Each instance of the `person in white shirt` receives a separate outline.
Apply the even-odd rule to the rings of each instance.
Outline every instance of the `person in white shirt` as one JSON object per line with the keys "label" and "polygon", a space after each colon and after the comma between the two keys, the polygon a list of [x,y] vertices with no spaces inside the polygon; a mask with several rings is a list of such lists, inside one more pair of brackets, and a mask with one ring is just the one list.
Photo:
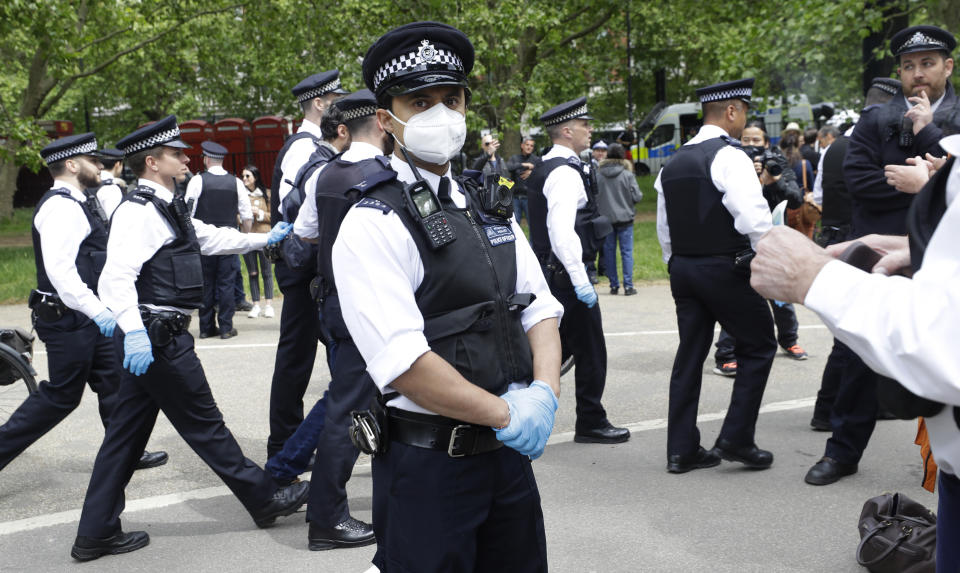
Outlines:
{"label": "person in white shirt", "polygon": [[100,161],[103,167],[100,173],[101,184],[97,190],[96,195],[101,204],[108,219],[123,198],[126,188],[126,184],[122,177],[123,165],[123,155],[116,148],[107,148],[99,152]]}

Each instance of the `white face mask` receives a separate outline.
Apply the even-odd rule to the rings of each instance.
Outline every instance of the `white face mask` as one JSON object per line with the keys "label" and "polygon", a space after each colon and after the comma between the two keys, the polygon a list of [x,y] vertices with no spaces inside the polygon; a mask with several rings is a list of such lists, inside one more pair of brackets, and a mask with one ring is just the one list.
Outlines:
{"label": "white face mask", "polygon": [[427,111],[414,115],[406,123],[400,120],[388,110],[393,119],[404,126],[404,142],[402,143],[394,136],[398,143],[422,161],[437,165],[444,165],[459,152],[465,142],[466,132],[465,116],[441,103],[437,103]]}

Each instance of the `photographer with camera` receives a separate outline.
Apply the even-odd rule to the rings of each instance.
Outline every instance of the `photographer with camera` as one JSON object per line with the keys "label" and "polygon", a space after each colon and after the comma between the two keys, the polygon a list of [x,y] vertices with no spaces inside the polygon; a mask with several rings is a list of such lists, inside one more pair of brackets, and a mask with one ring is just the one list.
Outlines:
{"label": "photographer with camera", "polygon": [[[787,158],[776,148],[771,149],[769,137],[765,131],[762,120],[751,120],[742,132],[741,141],[743,151],[753,160],[755,169],[763,187],[763,195],[771,210],[786,199],[788,208],[797,208],[802,204],[803,195],[797,183],[795,172],[789,167]],[[777,332],[777,342],[793,359],[802,360],[807,359],[807,353],[797,344],[798,332],[798,325],[794,308],[790,303],[783,304],[770,300],[770,305],[772,309]],[[737,360],[735,354],[736,340],[722,329],[716,345],[714,373],[726,376],[735,376],[737,372]]]}
{"label": "photographer with camera", "polygon": [[531,137],[525,137],[521,143],[521,153],[511,156],[507,162],[507,167],[510,173],[510,178],[516,183],[513,189],[514,195],[514,218],[519,224],[527,213],[527,189],[526,182],[535,167],[541,162],[541,158],[535,154],[535,140]]}

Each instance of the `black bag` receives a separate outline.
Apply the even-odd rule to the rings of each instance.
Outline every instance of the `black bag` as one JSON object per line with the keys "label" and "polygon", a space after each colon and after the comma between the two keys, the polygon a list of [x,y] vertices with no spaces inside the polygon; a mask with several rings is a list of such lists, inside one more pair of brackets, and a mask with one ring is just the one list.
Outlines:
{"label": "black bag", "polygon": [[861,538],[856,555],[858,563],[873,573],[936,573],[936,517],[929,509],[900,493],[885,493],[865,501],[859,521],[859,531]]}
{"label": "black bag", "polygon": [[[1,328],[0,333],[0,344],[6,345],[2,348],[2,356],[0,356],[0,387],[12,384],[23,377],[21,369],[27,372],[33,372],[30,364],[32,357],[32,346],[35,336],[20,328]],[[20,363],[19,368],[9,361],[16,361]]]}

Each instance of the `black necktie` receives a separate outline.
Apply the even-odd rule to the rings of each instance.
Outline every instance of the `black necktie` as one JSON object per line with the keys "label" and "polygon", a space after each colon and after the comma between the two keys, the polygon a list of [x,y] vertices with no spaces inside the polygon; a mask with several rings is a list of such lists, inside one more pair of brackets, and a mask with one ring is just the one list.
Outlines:
{"label": "black necktie", "polygon": [[452,203],[452,200],[450,194],[450,182],[449,178],[442,176],[439,183],[437,193],[440,201],[442,205],[448,205]]}

